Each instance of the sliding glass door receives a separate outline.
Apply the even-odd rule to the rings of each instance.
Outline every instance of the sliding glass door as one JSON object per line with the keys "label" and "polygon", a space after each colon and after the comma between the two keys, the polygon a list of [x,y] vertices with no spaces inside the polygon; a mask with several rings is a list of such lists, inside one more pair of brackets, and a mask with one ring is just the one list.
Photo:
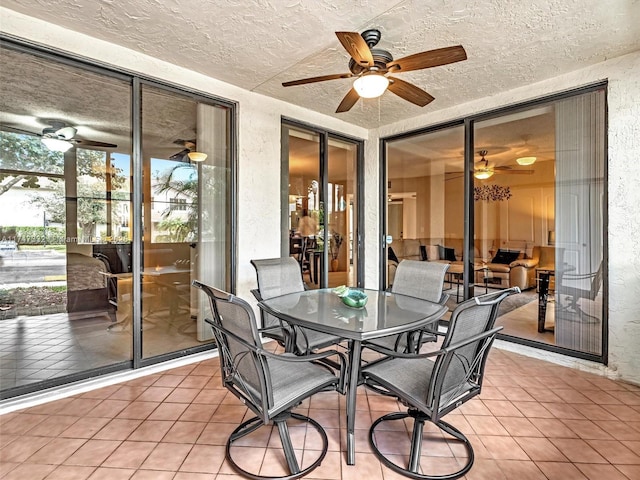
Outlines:
{"label": "sliding glass door", "polygon": [[144,233],[140,273],[142,318],[142,355],[146,358],[204,345],[213,341],[212,331],[204,321],[205,303],[191,287],[192,280],[196,279],[225,290],[230,290],[229,276],[231,257],[225,253],[230,250],[230,161],[228,138],[229,109],[206,103],[201,99],[155,85],[142,84],[142,136],[143,200],[143,221]]}
{"label": "sliding glass door", "polygon": [[0,372],[1,399],[216,347],[204,322],[206,303],[189,285],[194,278],[227,290],[233,289],[231,243],[232,231],[232,105],[111,70],[88,66],[84,63],[3,40],[0,55]]}
{"label": "sliding glass door", "polygon": [[360,286],[359,273],[360,231],[358,170],[360,163],[361,143],[325,132],[286,123],[283,126],[283,185],[287,186],[283,195],[283,254],[292,256],[299,262],[305,283],[310,288],[334,287],[339,285]]}
{"label": "sliding glass door", "polygon": [[[385,200],[387,250],[386,285],[392,284],[396,264],[404,259],[446,262],[450,264],[445,283],[451,310],[465,298],[513,287],[519,287],[522,292],[503,301],[497,324],[503,326],[501,337],[511,340],[602,362],[606,360],[605,204],[606,125],[605,86],[595,86],[581,90],[467,119],[466,126],[446,127],[408,134],[385,140],[386,171]],[[471,179],[466,189],[465,178]]]}
{"label": "sliding glass door", "polygon": [[386,237],[386,286],[392,286],[397,265],[402,259],[452,262],[446,278],[446,287],[452,289],[453,300],[462,298],[463,293],[464,207],[464,128],[460,125],[396,139],[386,142],[386,189],[384,207],[386,211],[387,228]]}

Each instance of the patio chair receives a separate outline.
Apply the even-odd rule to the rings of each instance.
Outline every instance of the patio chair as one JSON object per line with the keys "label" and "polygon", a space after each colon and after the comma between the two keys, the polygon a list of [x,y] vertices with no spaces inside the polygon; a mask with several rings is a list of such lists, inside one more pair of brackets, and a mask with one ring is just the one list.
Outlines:
{"label": "patio chair", "polygon": [[[277,426],[285,457],[289,475],[275,478],[294,479],[307,474],[320,465],[328,450],[328,441],[326,433],[320,424],[311,418],[291,410],[316,392],[336,390],[343,394],[345,386],[345,371],[346,359],[343,353],[332,350],[306,356],[297,356],[289,354],[278,355],[263,350],[253,310],[247,302],[233,295],[196,281],[191,284],[205,293],[209,298],[213,319],[204,319],[212,328],[218,346],[223,385],[244,403],[256,415],[238,426],[230,435],[226,444],[226,459],[237,472],[252,479],[270,478],[249,471],[239,465],[233,457],[231,449],[233,443],[264,426]],[[318,457],[315,461],[305,460],[306,468],[301,468],[289,435],[288,422],[290,418],[305,422],[315,429],[321,437],[322,443]],[[331,356],[337,357],[340,367],[338,376],[329,368],[315,362]]]}
{"label": "patio chair", "polygon": [[[452,314],[449,327],[439,351],[422,354],[387,352],[389,356],[362,368],[363,383],[376,389],[382,388],[390,392],[409,408],[407,412],[394,412],[383,416],[374,421],[369,431],[369,441],[376,456],[388,467],[398,473],[416,479],[453,479],[465,475],[471,468],[474,461],[474,453],[470,442],[461,431],[441,419],[446,415],[481,392],[486,359],[495,336],[502,327],[493,328],[500,304],[507,296],[520,292],[518,286],[498,292],[472,298],[458,305]],[[467,460],[464,466],[456,472],[444,475],[433,475],[421,473],[420,459],[424,425],[425,421],[429,421],[464,444],[467,452]],[[393,462],[382,453],[376,442],[376,428],[383,422],[404,419],[411,416],[414,420],[408,461],[406,468]]]}
{"label": "patio chair", "polygon": [[[443,295],[443,288],[445,275],[449,267],[448,263],[431,262],[411,260],[402,260],[397,267],[393,284],[390,291],[394,293],[415,297],[445,305],[449,297],[448,293]],[[438,324],[434,323],[421,330],[383,337],[362,343],[364,348],[371,345],[405,353],[410,351],[417,352],[422,344],[429,341],[435,341],[438,334]]]}
{"label": "patio chair", "polygon": [[[258,289],[250,290],[258,301],[266,300],[274,297],[306,290],[298,262],[292,257],[251,260],[257,274]],[[263,336],[274,339],[284,346],[285,350],[297,354],[306,354],[316,350],[340,343],[343,339],[337,336],[298,327],[293,327],[273,316],[261,311],[261,327],[260,332]]]}
{"label": "patio chair", "polygon": [[598,269],[594,272],[583,274],[576,274],[576,273],[556,271],[557,278],[556,287],[556,292],[560,295],[565,295],[567,305],[563,307],[568,311],[579,312],[578,302],[582,299],[594,301],[601,288],[603,279],[602,262],[600,262]]}

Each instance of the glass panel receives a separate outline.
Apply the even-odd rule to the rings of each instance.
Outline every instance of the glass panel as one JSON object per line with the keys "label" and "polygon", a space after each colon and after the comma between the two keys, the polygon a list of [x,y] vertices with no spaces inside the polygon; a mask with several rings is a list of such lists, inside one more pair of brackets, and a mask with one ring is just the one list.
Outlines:
{"label": "glass panel", "polygon": [[[129,182],[130,170],[109,171],[114,158],[130,159],[131,118],[130,109],[131,90],[129,83],[3,47],[0,56],[0,113],[2,117],[0,161],[0,326],[3,396],[11,389],[34,389],[37,382],[68,376],[132,359],[131,331],[113,329],[117,315],[111,302],[115,286],[109,258],[100,258],[100,249],[116,236],[110,214],[114,215],[112,191]],[[129,209],[129,196],[118,197],[120,211]]]}
{"label": "glass panel", "polygon": [[195,278],[218,288],[229,290],[230,259],[227,254],[230,243],[230,196],[228,140],[228,110],[198,102],[188,97],[143,84],[142,102],[144,199],[143,220],[145,234],[143,248],[142,283],[143,354],[145,358],[196,346],[213,341],[210,330],[204,323],[204,301],[200,302],[190,283]]}
{"label": "glass panel", "polygon": [[387,249],[387,285],[392,286],[397,264],[404,259],[434,261],[447,261],[451,263],[444,287],[451,296],[449,301],[451,308],[463,297],[463,276],[462,263],[464,223],[464,128],[459,126],[387,142],[387,235],[391,237]]}
{"label": "glass panel", "polygon": [[358,203],[357,194],[357,145],[329,138],[328,156],[328,195],[326,206],[327,229],[329,238],[328,246],[330,263],[329,267],[328,288],[340,285],[357,286],[357,281],[357,207]]}
{"label": "glass panel", "polygon": [[321,200],[322,190],[320,179],[320,136],[314,133],[291,128],[287,128],[288,146],[288,175],[289,179],[288,204],[289,254],[298,260],[302,269],[303,279],[310,288],[317,288],[323,284],[324,280],[325,247],[324,234],[325,215]]}
{"label": "glass panel", "polygon": [[477,294],[497,288],[520,287],[522,293],[503,302],[497,324],[504,326],[503,334],[597,355],[602,354],[602,292],[604,157],[604,93],[598,91],[476,123],[474,135],[476,144],[475,181],[475,245]]}

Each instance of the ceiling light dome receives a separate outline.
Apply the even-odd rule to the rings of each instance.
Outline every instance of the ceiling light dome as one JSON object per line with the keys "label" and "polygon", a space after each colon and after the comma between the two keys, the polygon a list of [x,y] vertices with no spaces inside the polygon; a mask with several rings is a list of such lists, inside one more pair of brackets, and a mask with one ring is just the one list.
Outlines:
{"label": "ceiling light dome", "polygon": [[487,179],[494,175],[494,171],[489,169],[481,169],[483,170],[478,170],[474,173],[474,177],[481,180]]}
{"label": "ceiling light dome", "polygon": [[196,162],[201,162],[205,160],[208,156],[206,153],[194,151],[192,151],[187,154],[190,160]]}
{"label": "ceiling light dome", "polygon": [[382,95],[386,90],[389,84],[389,80],[383,75],[375,73],[372,73],[361,76],[354,81],[353,86],[360,97],[365,98],[376,98]]}
{"label": "ceiling light dome", "polygon": [[536,162],[536,157],[532,156],[528,156],[530,157],[521,157],[516,159],[516,161],[519,165],[528,166],[526,165],[531,165]]}
{"label": "ceiling light dome", "polygon": [[65,152],[72,148],[73,144],[69,141],[57,138],[44,137],[40,140],[49,150],[61,152]]}

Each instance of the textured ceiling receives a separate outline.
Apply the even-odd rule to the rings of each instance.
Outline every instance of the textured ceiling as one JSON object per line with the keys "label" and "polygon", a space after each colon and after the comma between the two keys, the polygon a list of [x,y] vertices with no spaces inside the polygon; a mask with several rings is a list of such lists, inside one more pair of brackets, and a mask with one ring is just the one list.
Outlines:
{"label": "textured ceiling", "polygon": [[[549,78],[640,49],[640,2],[636,0],[531,0],[525,3],[494,0],[472,0],[449,2],[442,0],[248,0],[36,0],[3,0],[4,7],[183,66],[229,83],[370,128],[448,107]],[[348,57],[335,36],[334,31],[361,31],[377,27],[383,34],[378,47],[388,50],[397,58],[421,51],[461,44],[466,49],[468,60],[454,64],[398,75],[431,93],[436,100],[425,107],[417,107],[388,92],[379,99],[358,102],[350,112],[335,115],[335,109],[351,86],[351,80],[343,79],[309,85],[284,88],[282,82],[306,77],[347,72]]]}

